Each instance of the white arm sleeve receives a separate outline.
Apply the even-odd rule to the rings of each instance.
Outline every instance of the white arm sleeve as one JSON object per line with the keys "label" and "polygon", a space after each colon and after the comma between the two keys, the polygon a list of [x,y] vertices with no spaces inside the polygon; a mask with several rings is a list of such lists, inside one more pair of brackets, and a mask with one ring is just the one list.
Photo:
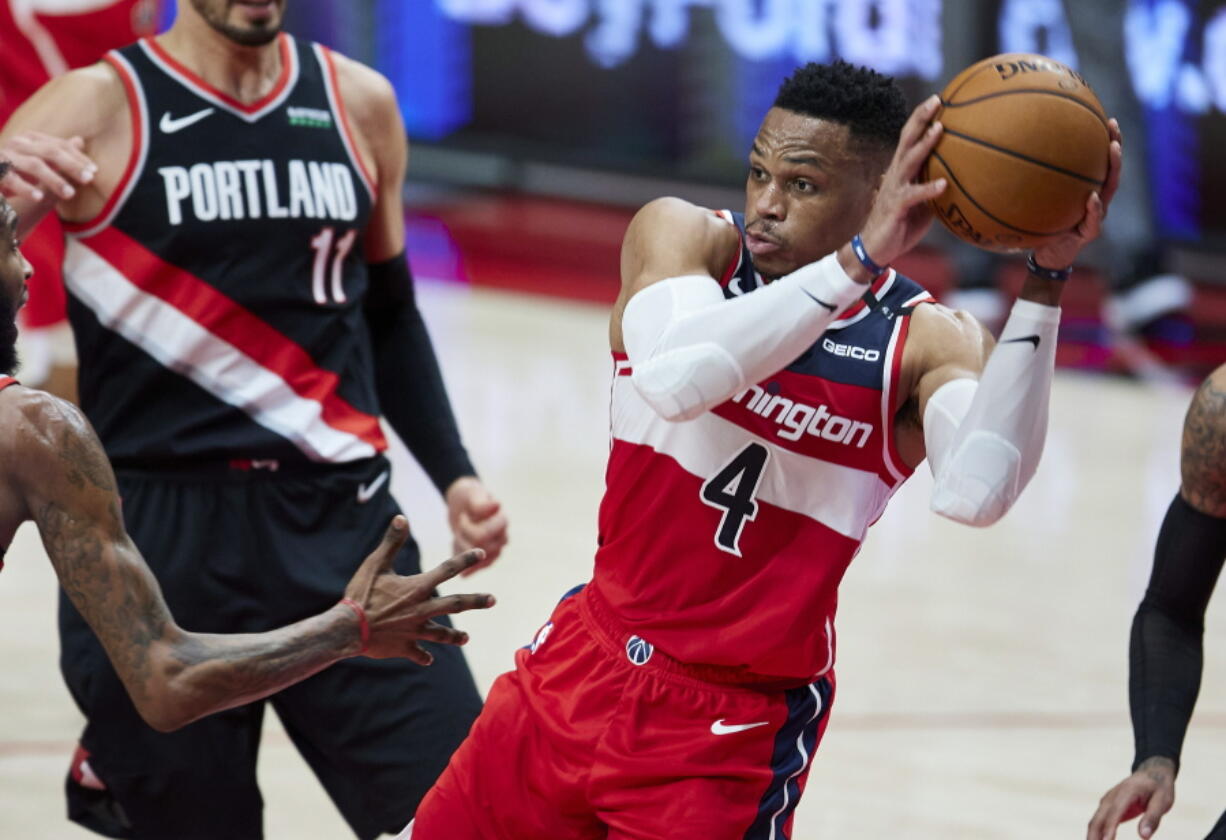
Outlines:
{"label": "white arm sleeve", "polygon": [[632,382],[644,399],[662,418],[672,421],[690,420],[790,364],[810,347],[841,312],[861,297],[868,287],[848,278],[834,253],[758,289],[727,301],[717,282],[708,275],[690,275],[665,279],[640,290],[628,302],[622,317],[622,338],[633,369]]}
{"label": "white arm sleeve", "polygon": [[981,527],[993,524],[1008,511],[1037,470],[1045,439],[1060,309],[1020,300],[1016,302],[999,340],[978,382],[962,378],[945,384],[929,399],[922,419],[927,456],[935,479],[931,507],[934,512],[959,522]]}

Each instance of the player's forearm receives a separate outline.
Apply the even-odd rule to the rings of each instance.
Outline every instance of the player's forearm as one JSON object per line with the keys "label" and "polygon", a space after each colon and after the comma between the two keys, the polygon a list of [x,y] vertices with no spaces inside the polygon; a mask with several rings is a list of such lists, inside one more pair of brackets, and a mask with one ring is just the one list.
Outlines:
{"label": "player's forearm", "polygon": [[749,293],[725,301],[719,285],[709,276],[692,275],[668,278],[646,286],[629,299],[621,320],[622,337],[633,369],[633,383],[643,398],[661,418],[672,421],[690,420],[790,364],[818,340],[827,327],[862,296],[867,288],[847,275],[834,253]]}
{"label": "player's forearm", "polygon": [[443,493],[458,477],[476,474],[462,441],[430,337],[416,302],[411,279],[404,255],[370,266],[371,288],[365,307],[374,356],[377,393],[383,413],[438,489]]}
{"label": "player's forearm", "polygon": [[1177,762],[1199,690],[1203,665],[1203,637],[1205,612],[1226,558],[1226,519],[1208,515],[1189,504],[1181,493],[1176,495],[1169,507],[1158,536],[1150,579],[1143,599],[1134,619],[1130,641],[1130,670],[1129,693],[1136,747],[1135,767],[1150,756],[1166,756]]}
{"label": "player's forearm", "polygon": [[355,612],[342,604],[318,615],[266,633],[224,635],[184,633],[160,648],[161,664],[148,679],[155,684],[142,694],[150,698],[141,715],[156,728],[168,732],[207,715],[271,695],[316,673],[342,659],[358,654],[361,647],[360,632]]}
{"label": "player's forearm", "polygon": [[963,378],[945,384],[928,400],[923,421],[927,453],[935,480],[931,506],[935,512],[961,523],[983,527],[997,522],[1012,506],[1035,473],[1044,447],[1060,309],[1019,299],[977,383]]}
{"label": "player's forearm", "polygon": [[1178,768],[1183,743],[1199,692],[1203,668],[1203,633],[1181,624],[1149,603],[1143,601],[1134,618],[1130,641],[1129,699],[1135,746],[1134,771],[1147,760],[1156,757],[1169,758]]}

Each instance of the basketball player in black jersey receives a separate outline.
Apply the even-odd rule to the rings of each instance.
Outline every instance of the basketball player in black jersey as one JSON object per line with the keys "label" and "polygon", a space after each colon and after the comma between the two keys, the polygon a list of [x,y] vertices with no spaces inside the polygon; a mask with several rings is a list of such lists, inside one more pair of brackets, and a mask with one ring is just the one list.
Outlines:
{"label": "basketball player in black jersey", "polygon": [[[96,436],[76,407],[41,391],[21,387],[11,376],[17,365],[15,316],[23,301],[31,270],[15,239],[16,215],[0,198],[0,430],[0,558],[22,521],[35,521],[63,589],[92,626],[144,720],[166,732],[214,712],[260,698],[311,675],[341,659],[361,654],[373,657],[403,656],[428,665],[429,658],[417,639],[463,645],[467,634],[431,622],[433,616],[493,605],[488,595],[430,596],[435,586],[479,562],[481,550],[467,551],[427,574],[404,578],[391,571],[391,561],[408,535],[404,520],[399,516],[344,590],[348,599],[313,617],[267,633],[229,636],[185,632],[168,612],[158,584],[123,528],[113,474]],[[0,161],[0,177],[9,165]]]}
{"label": "basketball player in black jersey", "polygon": [[[353,572],[353,557],[372,545],[398,506],[391,497],[380,417],[386,417],[445,496],[458,545],[482,547],[490,563],[506,541],[506,520],[477,477],[461,443],[406,269],[400,194],[408,149],[393,90],[385,79],[364,66],[278,32],[286,0],[180,0],[174,28],[48,84],[14,115],[0,141],[22,174],[4,183],[27,224],[54,207],[70,233],[64,273],[80,360],[81,403],[116,470],[128,529],[157,574],[172,612],[188,627],[221,632],[260,631],[320,611]],[[69,687],[90,720],[81,741],[104,791],[69,781],[70,817],[103,834],[137,838],[253,838],[261,836],[261,806],[254,769],[263,704],[233,710],[166,738],[144,728],[80,615],[66,602],[61,614],[62,666]],[[480,700],[462,655],[440,647],[432,669],[355,658],[271,700],[295,743],[359,837],[371,837],[403,826],[480,709]],[[402,573],[419,569],[412,540],[395,564]]]}
{"label": "basketball player in black jersey", "polygon": [[[1203,639],[1206,608],[1226,559],[1226,368],[1225,364],[1213,372],[1198,389],[1184,423],[1181,456],[1181,488],[1169,508],[1158,537],[1154,564],[1147,590],[1133,620],[1130,648],[1130,702],[1135,744],[1134,773],[1104,795],[1089,827],[1087,840],[1111,840],[1120,824],[1141,815],[1138,834],[1149,839],[1174,803],[1174,783],[1184,739],[1199,690],[1203,664]],[[1225,812],[1206,840],[1226,840]]]}

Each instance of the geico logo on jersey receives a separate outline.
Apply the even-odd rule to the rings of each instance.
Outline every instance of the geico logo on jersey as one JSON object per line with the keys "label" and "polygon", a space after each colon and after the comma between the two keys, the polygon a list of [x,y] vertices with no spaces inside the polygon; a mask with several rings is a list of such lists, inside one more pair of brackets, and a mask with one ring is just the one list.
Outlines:
{"label": "geico logo on jersey", "polygon": [[280,183],[288,183],[288,203],[282,203],[276,164],[271,159],[199,163],[187,168],[180,166],[163,167],[158,170],[164,179],[169,223],[177,226],[184,221],[185,206],[200,221],[255,219],[262,218],[312,218],[351,221],[356,219],[358,210],[354,181],[349,168],[340,163],[294,160],[288,162],[286,176]]}
{"label": "geico logo on jersey", "polygon": [[805,434],[842,444],[863,448],[872,434],[873,425],[832,414],[826,405],[810,406],[779,395],[772,395],[755,385],[733,397],[731,401],[739,403],[748,396],[745,408],[781,426],[775,434],[786,440],[795,441]]}
{"label": "geico logo on jersey", "polygon": [[879,361],[881,354],[879,350],[837,343],[829,338],[822,338],[822,348],[837,356],[872,362]]}

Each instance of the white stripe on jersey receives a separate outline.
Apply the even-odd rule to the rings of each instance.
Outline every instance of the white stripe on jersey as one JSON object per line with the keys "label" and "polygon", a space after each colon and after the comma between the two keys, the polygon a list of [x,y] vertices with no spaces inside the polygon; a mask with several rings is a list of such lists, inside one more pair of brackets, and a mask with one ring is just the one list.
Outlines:
{"label": "white stripe on jersey", "polygon": [[67,239],[63,278],[67,287],[107,327],[142,349],[167,368],[182,374],[216,397],[248,413],[253,420],[294,443],[313,461],[344,462],[375,456],[376,448],[359,437],[325,423],[320,402],[298,395],[284,379],[167,302],[135,286],[112,265],[79,240]]}
{"label": "white stripe on jersey", "polygon": [[884,483],[876,473],[840,465],[786,450],[708,411],[691,421],[672,423],[663,420],[641,399],[628,376],[615,377],[611,409],[613,437],[629,443],[645,445],[675,460],[686,471],[703,480],[709,479],[752,441],[765,442],[772,452],[755,497],[771,505],[806,516],[855,541],[862,540],[870,524],[880,515],[894,488]]}

